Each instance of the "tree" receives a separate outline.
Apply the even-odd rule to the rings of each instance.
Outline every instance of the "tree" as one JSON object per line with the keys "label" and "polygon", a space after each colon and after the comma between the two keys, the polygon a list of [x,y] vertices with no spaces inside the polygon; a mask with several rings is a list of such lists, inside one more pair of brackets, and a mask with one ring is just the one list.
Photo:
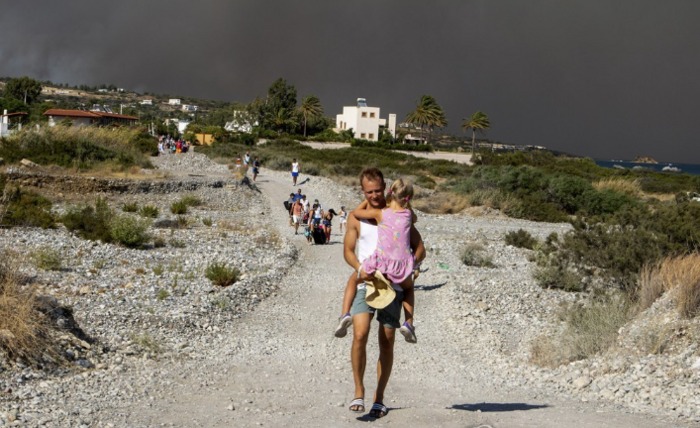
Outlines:
{"label": "tree", "polygon": [[474,156],[476,152],[475,149],[475,134],[478,133],[483,134],[486,130],[490,129],[490,121],[487,115],[480,111],[476,111],[471,117],[467,118],[463,118],[462,129],[465,133],[468,129],[472,129],[472,156]]}
{"label": "tree", "polygon": [[281,106],[277,111],[271,121],[272,124],[277,131],[279,136],[281,136],[282,132],[292,126],[297,125],[294,117],[289,110]]}
{"label": "tree", "polygon": [[306,138],[307,124],[309,118],[315,118],[320,117],[323,113],[323,108],[318,97],[314,95],[308,95],[302,99],[300,110],[303,120],[303,125],[304,129],[303,134]]}
{"label": "tree", "polygon": [[42,88],[41,83],[34,79],[25,76],[25,77],[10,79],[5,86],[4,95],[5,98],[10,98],[22,101],[30,105],[37,99],[41,92]]}
{"label": "tree", "polygon": [[28,105],[21,100],[10,97],[6,97],[1,99],[0,100],[0,114],[4,110],[8,110],[8,113],[12,113],[21,112],[29,113],[30,109]]}
{"label": "tree", "polygon": [[297,102],[297,93],[294,85],[288,85],[285,79],[279,78],[269,87],[264,104],[261,109],[263,118],[263,124],[269,127],[276,127],[277,116],[282,108],[288,117],[296,108]]}
{"label": "tree", "polygon": [[419,126],[421,130],[421,141],[423,138],[423,131],[424,127],[428,127],[431,132],[434,127],[443,127],[448,124],[444,111],[440,105],[436,102],[435,98],[429,95],[424,95],[416,103],[416,110],[408,114],[405,121],[415,126]]}

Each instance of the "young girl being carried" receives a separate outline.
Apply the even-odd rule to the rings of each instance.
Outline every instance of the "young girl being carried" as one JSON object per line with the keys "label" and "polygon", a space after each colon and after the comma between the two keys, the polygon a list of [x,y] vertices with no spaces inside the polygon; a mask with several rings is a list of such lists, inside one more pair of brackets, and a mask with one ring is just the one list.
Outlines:
{"label": "young girl being carried", "polygon": [[[410,233],[411,227],[417,219],[410,206],[410,201],[413,197],[413,186],[402,179],[397,179],[392,184],[391,188],[387,193],[387,206],[383,209],[372,209],[366,200],[352,212],[357,219],[376,220],[378,237],[376,250],[362,262],[361,270],[370,275],[376,271],[380,272],[393,283],[399,284],[404,292],[403,306],[405,319],[400,331],[408,343],[416,343],[417,339],[413,325],[413,316],[415,300],[414,293],[413,273],[415,261],[410,245]],[[347,333],[347,329],[352,323],[352,318],[350,310],[357,288],[359,275],[353,272],[348,280],[344,297],[342,315],[335,333],[335,337],[344,337]]]}

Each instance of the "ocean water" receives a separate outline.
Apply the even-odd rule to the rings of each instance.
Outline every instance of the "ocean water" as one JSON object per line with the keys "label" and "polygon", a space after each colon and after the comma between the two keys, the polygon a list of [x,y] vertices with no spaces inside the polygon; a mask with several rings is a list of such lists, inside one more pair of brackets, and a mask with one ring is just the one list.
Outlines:
{"label": "ocean water", "polygon": [[[662,171],[662,168],[669,165],[668,163],[649,164],[643,163],[637,163],[629,161],[594,160],[596,164],[602,167],[611,168],[615,165],[618,165],[628,169],[638,166],[644,168],[656,171]],[[671,166],[679,168],[681,173],[687,173],[693,175],[700,175],[700,165],[694,164],[672,163]]]}

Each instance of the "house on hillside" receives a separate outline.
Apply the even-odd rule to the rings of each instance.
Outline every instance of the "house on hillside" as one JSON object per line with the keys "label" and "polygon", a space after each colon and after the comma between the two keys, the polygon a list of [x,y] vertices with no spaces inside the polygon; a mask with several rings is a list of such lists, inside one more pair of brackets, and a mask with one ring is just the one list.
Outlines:
{"label": "house on hillside", "polygon": [[141,100],[140,103],[142,105],[153,105],[153,103],[152,99],[143,99],[145,100]]}
{"label": "house on hillside", "polygon": [[85,126],[94,125],[98,126],[115,125],[134,125],[138,123],[139,119],[135,117],[102,111],[65,110],[63,109],[49,109],[44,114],[48,119],[49,126],[54,126],[67,119],[73,123],[73,126]]}
{"label": "house on hillside", "polygon": [[10,135],[13,133],[22,129],[22,124],[21,122],[28,114],[24,112],[9,113],[5,109],[0,117],[0,137],[5,137]]}
{"label": "house on hillside", "polygon": [[180,105],[181,103],[181,99],[169,99],[168,104],[171,105]]}
{"label": "house on hillside", "polygon": [[380,119],[380,108],[368,106],[365,98],[357,98],[357,106],[343,106],[343,113],[336,116],[336,132],[352,129],[354,132],[354,137],[371,141],[378,141],[382,129],[387,128],[394,139],[396,130],[396,114],[389,114],[388,128],[387,125],[387,119]]}
{"label": "house on hillside", "polygon": [[253,122],[252,123],[252,119],[248,113],[244,111],[233,111],[233,120],[230,122],[226,122],[224,127],[227,131],[234,132],[238,132],[251,133],[254,127],[259,125],[257,121]]}
{"label": "house on hillside", "polygon": [[186,104],[181,106],[182,111],[198,111],[198,106],[194,105],[186,105]]}

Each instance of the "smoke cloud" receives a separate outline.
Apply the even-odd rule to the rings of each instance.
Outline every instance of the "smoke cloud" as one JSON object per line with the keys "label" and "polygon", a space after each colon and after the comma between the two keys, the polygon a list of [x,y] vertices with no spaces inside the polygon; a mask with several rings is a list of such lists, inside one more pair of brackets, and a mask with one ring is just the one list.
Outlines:
{"label": "smoke cloud", "polygon": [[695,21],[700,14],[700,2],[636,0],[563,2],[558,0],[429,2],[414,0],[398,0],[338,2],[319,0],[295,2],[277,0],[211,1],[158,0],[109,2],[100,0],[89,2],[1,2],[0,13],[0,75],[32,77],[70,84],[112,83],[133,90],[246,102],[263,93],[278,76],[296,86],[300,96],[312,93],[320,97],[327,115],[333,116],[362,96],[385,115],[396,112],[401,121],[424,93],[434,96],[447,112],[449,132],[460,133],[461,119],[480,109],[489,115],[493,127],[486,136],[500,142],[544,145],[550,148],[598,158],[628,158],[644,154],[664,161],[700,163],[700,149],[696,129],[700,91],[700,57],[697,53],[700,29]]}

